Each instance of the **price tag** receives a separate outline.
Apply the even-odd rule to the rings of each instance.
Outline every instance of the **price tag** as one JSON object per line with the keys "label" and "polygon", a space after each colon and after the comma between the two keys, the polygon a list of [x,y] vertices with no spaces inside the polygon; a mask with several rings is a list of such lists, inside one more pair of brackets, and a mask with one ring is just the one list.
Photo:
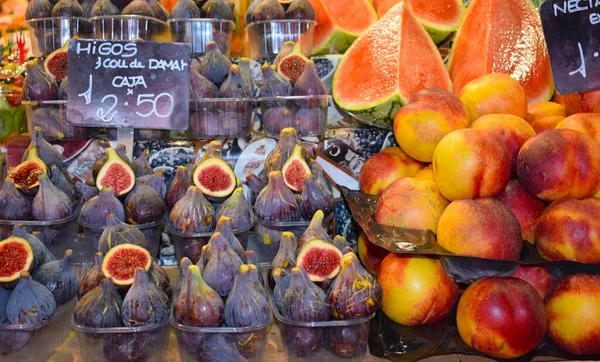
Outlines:
{"label": "price tag", "polygon": [[548,49],[555,83],[558,92],[562,94],[576,93],[600,88],[600,0],[545,0],[540,8],[540,12],[543,28]]}
{"label": "price tag", "polygon": [[165,43],[134,41],[73,40],[69,42],[68,57],[68,72],[67,123],[74,126],[123,128],[164,129],[184,130],[188,127],[189,111],[189,77],[190,45],[181,43]]}

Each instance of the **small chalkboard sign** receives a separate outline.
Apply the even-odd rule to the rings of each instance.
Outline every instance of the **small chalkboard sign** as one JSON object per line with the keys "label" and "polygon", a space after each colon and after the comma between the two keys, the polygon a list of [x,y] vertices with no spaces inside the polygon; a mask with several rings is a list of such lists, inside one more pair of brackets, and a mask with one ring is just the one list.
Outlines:
{"label": "small chalkboard sign", "polygon": [[191,50],[189,44],[133,41],[73,40],[69,43],[68,58],[67,122],[74,126],[123,128],[164,129],[182,130],[187,128],[189,116],[189,66]]}
{"label": "small chalkboard sign", "polygon": [[576,93],[600,88],[600,0],[545,0],[540,8],[541,19],[549,54],[556,88],[560,94]]}

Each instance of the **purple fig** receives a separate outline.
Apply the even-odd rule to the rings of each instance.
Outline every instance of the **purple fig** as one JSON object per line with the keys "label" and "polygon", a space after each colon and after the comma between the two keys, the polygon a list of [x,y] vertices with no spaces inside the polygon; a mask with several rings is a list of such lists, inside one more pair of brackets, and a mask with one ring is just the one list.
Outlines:
{"label": "purple fig", "polygon": [[105,254],[113,247],[122,244],[133,244],[148,249],[147,241],[143,233],[134,226],[122,222],[113,214],[108,214],[106,222],[106,226],[103,231],[98,242],[98,251]]}
{"label": "purple fig", "polygon": [[[57,148],[53,146],[45,140],[43,136],[43,132],[41,128],[36,126],[32,133],[32,139],[30,145],[36,148],[38,157],[47,165],[56,165],[59,169],[63,170],[63,161],[61,153]],[[23,162],[27,160],[29,155],[29,147],[24,153],[21,161]]]}
{"label": "purple fig", "polygon": [[79,194],[76,189],[73,183],[68,174],[65,170],[62,170],[57,166],[53,164],[50,167],[51,177],[50,179],[53,185],[54,185],[68,196],[72,202],[73,206],[76,207],[79,198]]}
{"label": "purple fig", "polygon": [[300,197],[300,206],[302,217],[307,220],[310,220],[320,209],[326,215],[330,215],[333,211],[333,199],[331,195],[326,193],[325,189],[321,186],[313,175],[306,174],[303,181],[304,185],[302,193]]}
{"label": "purple fig", "polygon": [[165,197],[166,193],[166,186],[162,172],[156,172],[156,173],[140,177],[136,180],[143,180],[150,186],[163,198]]}
{"label": "purple fig", "polygon": [[360,358],[366,355],[368,342],[369,327],[369,323],[362,323],[358,324],[352,325],[346,327],[332,328],[331,332],[327,336],[327,348],[336,356],[343,358]]}
{"label": "purple fig", "polygon": [[188,270],[188,267],[194,263],[187,257],[183,257],[180,262],[179,265],[180,269],[180,273],[177,285],[178,286],[178,290],[180,290],[183,283],[185,279],[185,276]]}
{"label": "purple fig", "polygon": [[32,207],[32,213],[34,220],[43,221],[60,220],[69,217],[73,212],[73,203],[69,196],[52,184],[46,173],[40,173],[38,175],[40,184],[39,189],[33,200]]}
{"label": "purple fig", "polygon": [[56,100],[58,97],[58,86],[56,80],[46,72],[42,62],[38,60],[35,60],[27,64],[27,75],[23,84],[23,99],[33,101],[43,101]]}
{"label": "purple fig", "polygon": [[239,362],[247,362],[247,359],[240,354],[237,348],[235,338],[231,335],[220,333],[209,333],[199,342],[197,354],[200,361],[216,361]]}
{"label": "purple fig", "polygon": [[77,181],[75,184],[75,188],[78,193],[80,196],[80,202],[84,203],[88,201],[99,194],[99,190],[96,187],[87,185],[86,183],[81,181]]}
{"label": "purple fig", "polygon": [[147,148],[145,151],[132,162],[131,167],[134,172],[136,178],[144,176],[153,174],[154,172],[148,160],[149,152]]}
{"label": "purple fig", "polygon": [[241,74],[246,83],[249,85],[251,90],[254,91],[254,83],[251,72],[251,63],[250,65],[251,60],[248,58],[243,57],[239,60],[238,64],[240,71]]}
{"label": "purple fig", "polygon": [[230,292],[233,286],[237,270],[243,262],[230,245],[226,238],[219,232],[214,233],[209,242],[211,250],[210,254],[207,258],[203,275],[206,282],[212,288],[221,296],[227,296]]}
{"label": "purple fig", "polygon": [[287,325],[282,331],[282,335],[289,353],[301,359],[305,358],[310,359],[318,354],[321,348],[323,347],[325,338],[325,328],[303,327],[298,327],[291,325]]}
{"label": "purple fig", "polygon": [[218,89],[213,82],[204,76],[197,70],[194,68],[190,68],[190,100],[194,102],[203,102],[207,98],[216,98],[218,94]]}
{"label": "purple fig", "polygon": [[154,13],[152,9],[146,0],[133,0],[122,10],[121,15],[136,15],[140,16],[153,17]]}
{"label": "purple fig", "polygon": [[269,174],[269,181],[267,185],[256,198],[255,207],[255,213],[258,218],[268,223],[291,222],[300,220],[300,211],[295,197],[291,190],[285,185],[281,171],[274,171]]}
{"label": "purple fig", "polygon": [[[296,81],[292,94],[295,96],[320,96],[327,95],[327,90],[324,84],[317,74],[314,65],[314,61],[310,60],[306,63],[304,71]],[[318,99],[312,99],[308,100],[297,100],[296,102],[300,108],[316,108],[321,106],[321,101]]]}
{"label": "purple fig", "polygon": [[206,255],[208,249],[208,245],[204,245],[201,249],[201,250],[200,256],[196,264],[199,268],[202,274],[204,271],[206,264],[207,260]]}
{"label": "purple fig", "polygon": [[0,191],[0,220],[28,220],[32,219],[32,206],[31,202],[28,198],[18,191],[12,178],[6,178],[2,188]]}
{"label": "purple fig", "polygon": [[66,251],[62,260],[57,260],[46,263],[37,269],[32,276],[34,280],[43,285],[52,293],[58,307],[67,303],[77,295],[78,283],[79,283],[77,275],[72,264],[72,250],[70,249]]}
{"label": "purple fig", "polygon": [[135,272],[133,284],[128,291],[123,301],[122,308],[122,314],[123,322],[126,327],[136,327],[161,325],[169,318],[169,302],[168,298],[159,288],[149,281],[149,277],[147,272],[143,268],[139,268]]}
{"label": "purple fig", "polygon": [[317,184],[324,188],[324,192],[332,197],[332,187],[331,183],[327,177],[323,168],[318,162],[311,160],[309,166],[310,170],[313,175],[317,180]]}
{"label": "purple fig", "polygon": [[46,18],[52,16],[52,11],[53,5],[50,1],[46,0],[30,0],[25,12],[25,19],[28,20],[39,18]]}
{"label": "purple fig", "polygon": [[224,307],[221,297],[212,289],[204,281],[198,267],[190,264],[180,291],[174,302],[173,313],[174,320],[184,325],[199,327],[217,327],[221,325],[223,321]]}
{"label": "purple fig", "polygon": [[[202,12],[196,3],[192,0],[178,0],[171,12],[171,19],[187,19],[202,18]],[[190,75],[192,72],[192,68],[190,68]]]}
{"label": "purple fig", "polygon": [[179,232],[190,233],[202,233],[213,229],[215,224],[215,213],[213,207],[204,197],[201,190],[194,186],[189,186],[185,196],[176,203],[170,213],[169,219],[172,227]]}
{"label": "purple fig", "polygon": [[255,9],[263,0],[253,0],[248,7],[245,14],[245,24],[247,25],[251,23],[252,21],[252,13]]}
{"label": "purple fig", "polygon": [[163,199],[159,193],[154,189],[144,180],[138,180],[132,190],[125,199],[123,203],[127,222],[133,224],[142,224],[160,221],[164,216],[166,212],[166,206]]}
{"label": "purple fig", "polygon": [[218,221],[223,216],[231,218],[232,222],[232,229],[237,230],[248,227],[252,223],[251,208],[244,195],[242,187],[238,187],[227,200],[220,205],[216,212],[216,217]]}
{"label": "purple fig", "polygon": [[108,187],[102,190],[97,196],[92,198],[85,203],[82,208],[79,217],[81,222],[82,222],[87,226],[95,228],[104,228],[106,225],[107,216],[110,214],[114,214],[120,221],[125,221],[125,215],[123,206],[114,194],[112,188]]}
{"label": "purple fig", "polygon": [[286,269],[277,268],[273,270],[272,275],[275,285],[273,289],[273,296],[276,306],[281,314],[283,312],[284,300],[285,294],[291,282],[290,271],[284,270]]}
{"label": "purple fig", "polygon": [[221,87],[227,78],[232,65],[228,58],[222,54],[216,42],[212,41],[206,45],[206,52],[201,62],[199,69],[200,73],[209,80],[217,87]]}
{"label": "purple fig", "polygon": [[274,258],[271,266],[271,270],[278,268],[289,271],[296,266],[296,252],[297,248],[295,235],[291,232],[286,231],[281,234],[281,237],[278,252]]}
{"label": "purple fig", "polygon": [[79,283],[77,294],[79,299],[80,299],[86,294],[101,284],[105,277],[102,271],[103,254],[100,252],[95,253],[95,260],[94,265],[86,274]]}
{"label": "purple fig", "polygon": [[173,292],[171,285],[170,278],[166,272],[157,262],[153,261],[150,268],[148,273],[150,281],[156,286],[168,297],[168,301],[170,302],[172,298]]}
{"label": "purple fig", "polygon": [[107,278],[102,281],[100,285],[84,295],[76,306],[73,319],[76,324],[92,328],[113,328],[123,326],[121,312],[122,300],[111,278]]}
{"label": "purple fig", "polygon": [[285,19],[285,11],[282,5],[276,0],[263,0],[257,6],[252,13],[251,18],[252,22],[264,21]]}
{"label": "purple fig", "polygon": [[[247,327],[260,325],[269,321],[270,313],[267,295],[263,287],[257,279],[256,266],[251,266],[244,264],[239,267],[233,287],[228,297],[225,307],[225,312],[224,316],[225,324],[230,327]],[[254,273],[249,272],[254,268]]]}
{"label": "purple fig", "polygon": [[250,191],[250,201],[249,199],[250,204],[254,204],[256,196],[260,193],[267,183],[263,180],[254,174],[253,173],[249,173],[246,177],[246,185],[249,187]]}
{"label": "purple fig", "polygon": [[[236,237],[233,232],[233,228],[232,219],[226,216],[221,216],[218,220],[217,224],[215,228],[215,232],[220,232],[227,240],[230,246],[239,257],[245,262],[245,250],[238,239]],[[206,256],[207,261],[212,251],[212,246],[209,240]]]}
{"label": "purple fig", "polygon": [[19,237],[25,239],[28,243],[33,251],[34,257],[34,261],[32,266],[32,270],[36,270],[41,266],[49,262],[56,260],[54,256],[41,240],[37,237],[33,235],[28,233],[26,227],[22,224],[18,224],[13,227],[13,236]]}
{"label": "purple fig", "polygon": [[228,78],[221,84],[219,91],[219,96],[222,98],[232,98],[237,99],[248,98],[252,98],[253,94],[249,84],[245,81],[241,74],[239,66],[233,63],[230,68]]}
{"label": "purple fig", "polygon": [[[264,63],[262,67],[262,73],[263,75],[262,82],[259,87],[261,92],[261,97],[286,97],[291,95],[293,88],[291,82],[284,76],[276,72],[274,68],[267,63]],[[263,103],[270,108],[286,106],[286,101],[270,100]]]}
{"label": "purple fig", "polygon": [[226,0],[207,0],[202,7],[202,11],[207,18],[214,19],[235,21],[236,19],[232,9]]}
{"label": "purple fig", "polygon": [[33,280],[29,272],[23,270],[18,283],[8,299],[6,311],[8,319],[11,324],[37,324],[45,322],[49,320],[54,312],[56,307],[56,302],[52,293],[43,285]]}
{"label": "purple fig", "polygon": [[316,14],[314,8],[308,0],[293,0],[290,4],[286,11],[286,19],[311,20],[316,20]]}
{"label": "purple fig", "polygon": [[190,176],[186,167],[180,165],[177,169],[175,176],[173,180],[169,186],[165,196],[165,200],[168,208],[170,211],[178,201],[185,196],[187,190],[190,185]]}
{"label": "purple fig", "polygon": [[323,211],[319,210],[314,214],[308,227],[305,232],[301,236],[299,240],[298,239],[297,251],[300,251],[305,244],[312,240],[317,239],[327,242],[331,243],[332,241],[327,232],[323,227],[324,215]]}
{"label": "purple fig", "polygon": [[152,11],[153,15],[153,17],[161,21],[165,22],[169,19],[169,14],[166,10],[158,0],[146,0],[147,3],[150,7]]}
{"label": "purple fig", "polygon": [[84,15],[83,9],[77,0],[61,0],[52,8],[52,17],[83,17]]}
{"label": "purple fig", "polygon": [[97,0],[91,10],[90,17],[103,16],[113,16],[120,15],[121,12],[117,6],[110,0]]}
{"label": "purple fig", "polygon": [[331,313],[331,306],[328,302],[328,298],[324,291],[311,281],[307,273],[300,267],[294,267],[291,271],[291,279],[290,284],[285,294],[283,304],[283,315],[287,318],[297,321],[310,322],[324,321],[329,320]]}
{"label": "purple fig", "polygon": [[[296,145],[303,145],[297,137],[296,129],[289,127],[281,130],[279,140],[275,148],[270,152],[265,161],[265,166],[264,170],[267,175],[273,171],[281,171],[285,163],[291,155]],[[306,163],[310,163],[310,158],[303,146],[302,151],[302,157]]]}

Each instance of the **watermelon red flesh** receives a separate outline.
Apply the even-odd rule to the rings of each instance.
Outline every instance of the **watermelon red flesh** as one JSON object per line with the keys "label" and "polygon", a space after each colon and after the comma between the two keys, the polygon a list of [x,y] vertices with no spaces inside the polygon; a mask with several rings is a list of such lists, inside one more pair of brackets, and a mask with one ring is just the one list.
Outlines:
{"label": "watermelon red flesh", "polygon": [[554,86],[549,59],[539,16],[531,0],[472,0],[460,27],[453,45],[449,66],[450,76],[454,85],[454,89],[457,93],[470,81],[489,73],[505,73],[518,80],[525,89],[529,105],[549,100],[554,92]]}
{"label": "watermelon red flesh", "polygon": [[[413,13],[420,23],[439,30],[447,30],[451,31],[457,29],[464,11],[463,0],[407,0]],[[402,0],[373,0],[372,3],[379,17],[383,17],[391,8]]]}

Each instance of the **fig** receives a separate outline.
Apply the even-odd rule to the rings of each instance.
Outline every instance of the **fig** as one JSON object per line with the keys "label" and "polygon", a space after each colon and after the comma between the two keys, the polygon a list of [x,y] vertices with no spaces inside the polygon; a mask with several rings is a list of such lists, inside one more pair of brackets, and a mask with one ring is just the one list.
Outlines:
{"label": "fig", "polygon": [[229,164],[219,157],[210,157],[199,163],[195,168],[192,177],[194,185],[200,189],[204,194],[213,198],[225,198],[232,194],[236,187],[237,181],[233,171]]}
{"label": "fig", "polygon": [[112,188],[108,187],[104,189],[96,196],[87,201],[82,207],[79,217],[81,222],[82,222],[87,226],[97,228],[102,228],[106,226],[107,216],[110,214],[114,214],[119,220],[124,221],[125,219],[124,207],[114,194]]}
{"label": "fig", "polygon": [[179,200],[185,196],[187,190],[190,185],[190,177],[187,168],[184,166],[178,166],[176,173],[174,178],[170,184],[166,193],[165,198],[166,204],[169,210],[173,208],[173,207]]}
{"label": "fig", "polygon": [[106,278],[99,285],[81,297],[75,309],[73,320],[76,324],[92,328],[114,328],[123,326],[121,312],[122,300],[111,278]]}
{"label": "fig", "polygon": [[238,186],[229,198],[219,206],[216,212],[216,217],[218,220],[223,216],[231,218],[232,226],[234,230],[242,229],[248,227],[252,222],[251,207],[245,197],[242,188]]}
{"label": "fig", "polygon": [[206,149],[204,154],[203,157],[198,160],[194,163],[194,169],[201,163],[210,158],[219,158],[223,159],[222,152],[222,146],[221,141],[217,140],[212,140],[206,147]]}
{"label": "fig", "polygon": [[252,21],[252,13],[255,9],[263,0],[253,0],[248,7],[245,14],[245,24],[247,25],[251,23]]}
{"label": "fig", "polygon": [[249,86],[252,92],[253,94],[254,92],[254,83],[251,72],[251,67],[250,60],[249,58],[241,57],[238,63],[242,77],[244,80]]}
{"label": "fig", "polygon": [[[245,250],[245,256],[246,264],[258,267],[258,262],[257,257],[255,251],[251,250],[247,250],[246,252]],[[259,285],[264,288],[265,285],[263,277],[261,272],[257,269],[256,272]]]}
{"label": "fig", "polygon": [[315,239],[319,239],[328,242],[332,241],[327,232],[323,227],[323,221],[325,216],[322,210],[318,210],[314,215],[308,227],[305,231],[301,236],[298,241],[297,251],[299,252],[302,247],[309,241]]}
{"label": "fig", "polygon": [[[108,159],[108,155],[106,154],[96,160],[93,166],[92,173],[93,171],[93,179],[95,180],[100,170],[104,165]],[[129,165],[131,165],[131,161],[129,159],[126,154],[126,146],[122,144],[118,144],[115,148],[116,153],[120,156],[123,161]],[[105,147],[108,148],[109,146]]]}
{"label": "fig", "polygon": [[57,166],[53,164],[50,167],[51,178],[50,179],[51,183],[59,189],[69,197],[74,208],[75,208],[78,202],[80,196],[68,174],[66,170],[62,170]]}
{"label": "fig", "polygon": [[[185,276],[190,265],[193,265],[193,262],[187,257],[183,257],[179,263],[180,271],[179,279],[177,284],[178,290],[181,290],[181,286],[182,286],[185,279]],[[202,272],[202,270],[199,271]]]}
{"label": "fig", "polygon": [[[242,261],[246,261],[245,252],[244,248],[240,242],[236,237],[233,232],[232,219],[226,216],[221,216],[218,220],[217,224],[215,228],[215,232],[221,233],[227,240],[229,244],[234,251],[240,258]],[[205,256],[207,261],[212,251],[210,241],[209,241],[207,250]]]}
{"label": "fig", "polygon": [[107,150],[108,157],[106,161],[99,171],[96,180],[96,185],[99,190],[102,190],[106,187],[111,187],[116,196],[124,195],[133,189],[135,182],[135,175],[132,169],[117,153],[114,149],[109,147]]}
{"label": "fig", "polygon": [[201,189],[194,186],[189,186],[185,196],[176,203],[170,213],[169,220],[172,227],[179,232],[188,233],[201,233],[209,231],[213,229],[215,225],[215,213],[213,207],[204,197]]}
{"label": "fig", "polygon": [[134,0],[112,0],[113,4],[121,11]]}
{"label": "fig", "polygon": [[169,17],[169,13],[167,11],[158,0],[146,0],[147,3],[150,7],[152,11],[153,15],[153,17],[161,21],[165,22],[167,21]]}
{"label": "fig", "polygon": [[28,220],[32,219],[32,208],[31,201],[17,190],[17,189],[12,178],[7,177],[0,191],[0,220]]}
{"label": "fig", "polygon": [[291,270],[290,279],[290,284],[285,294],[283,302],[283,314],[285,317],[295,321],[312,322],[324,321],[329,320],[331,313],[331,306],[328,302],[327,296],[324,291],[312,282],[305,270],[301,267],[295,267]]}
{"label": "fig", "polygon": [[264,187],[266,187],[267,183],[263,180],[254,174],[252,173],[248,173],[250,174],[247,174],[245,182],[248,187],[250,191],[250,201],[249,199],[250,204],[254,204],[256,196],[260,193]]}
{"label": "fig", "polygon": [[[265,161],[265,173],[268,174],[273,171],[281,171],[281,169],[292,153],[296,145],[303,145],[297,137],[296,129],[288,127],[281,130],[279,140],[274,149],[270,152]],[[310,157],[302,146],[302,156],[305,162],[310,163]]]}
{"label": "fig", "polygon": [[34,255],[34,259],[31,270],[33,271],[37,269],[41,266],[49,262],[56,260],[54,256],[41,240],[41,239],[33,235],[28,233],[27,230],[23,224],[18,224],[13,227],[13,236],[20,238],[25,239],[29,245]]}
{"label": "fig", "polygon": [[218,89],[224,83],[228,76],[232,65],[230,61],[220,50],[216,42],[212,41],[206,44],[206,51],[199,68],[200,73],[214,84]]}
{"label": "fig", "polygon": [[[262,67],[262,82],[259,86],[261,93],[261,97],[286,97],[291,95],[293,87],[288,79],[275,71],[276,70],[267,63],[264,63]],[[285,101],[270,100],[263,103],[269,108],[280,107],[284,107],[287,102]]]}
{"label": "fig", "polygon": [[111,278],[116,285],[123,286],[130,286],[133,282],[136,269],[141,268],[148,271],[152,263],[152,258],[147,250],[137,245],[131,244],[120,244],[112,248],[105,254],[102,266],[103,275],[107,278]]}
{"label": "fig", "polygon": [[86,294],[101,284],[101,282],[105,279],[104,275],[102,271],[103,253],[97,252],[95,255],[95,259],[94,266],[88,271],[84,277],[80,280],[77,293],[79,300]]}
{"label": "fig", "polygon": [[146,0],[133,0],[122,10],[121,15],[135,15],[149,17],[153,17],[154,13],[151,7]]}
{"label": "fig", "polygon": [[309,359],[317,355],[324,344],[325,337],[324,328],[300,327],[290,325],[285,327],[282,332],[283,338],[289,353],[299,358],[307,358]]}
{"label": "fig", "polygon": [[39,173],[39,189],[32,203],[32,211],[33,219],[39,221],[48,221],[65,219],[73,213],[73,202],[69,196],[52,184],[46,173]]}
{"label": "fig", "polygon": [[10,288],[15,286],[14,282],[19,279],[22,272],[31,270],[34,262],[34,254],[30,245],[23,237],[12,236],[7,239],[0,241],[0,286]]}
{"label": "fig", "polygon": [[222,98],[234,98],[232,99],[253,98],[253,92],[250,85],[245,80],[242,76],[239,66],[233,63],[230,68],[228,77],[221,85],[219,89],[219,96]]}
{"label": "fig", "polygon": [[39,184],[38,172],[47,172],[47,165],[39,158],[36,146],[30,145],[28,148],[28,157],[17,166],[8,170],[8,177],[12,179],[16,188],[21,190],[24,192],[32,192]]}
{"label": "fig", "polygon": [[329,301],[332,306],[332,314],[335,319],[347,319],[365,317],[375,313],[381,305],[382,299],[382,289],[376,280],[367,270],[363,268],[355,253],[351,252],[342,256],[340,273],[333,283],[330,288]]}
{"label": "fig", "polygon": [[[267,322],[270,317],[270,313],[268,300],[266,292],[263,287],[257,279],[256,266],[243,264],[239,268],[232,288],[225,305],[224,319],[225,323],[228,327],[246,327],[257,326]],[[255,273],[250,273],[252,268]]]}
{"label": "fig", "polygon": [[317,180],[317,184],[323,187],[324,191],[327,195],[331,195],[333,198],[332,191],[333,187],[332,187],[331,183],[328,178],[327,178],[322,166],[316,161],[311,160],[309,165],[311,172],[316,179]]}
{"label": "fig", "polygon": [[140,177],[136,180],[143,180],[159,194],[163,199],[166,194],[166,184],[164,180],[163,172],[156,172],[156,173]]}
{"label": "fig", "polygon": [[[271,108],[266,109],[263,115],[263,127],[265,131],[271,134],[277,134],[287,127],[289,127],[293,124],[292,114],[289,108],[284,106]],[[274,101],[266,101],[269,102],[276,102]]]}
{"label": "fig", "polygon": [[320,239],[313,239],[305,244],[298,253],[296,261],[296,265],[301,266],[309,276],[312,281],[317,282],[323,282],[334,278],[339,274],[342,256],[342,252],[335,246],[332,243],[324,241]]}
{"label": "fig", "polygon": [[276,0],[262,0],[256,7],[253,11],[251,17],[251,21],[253,22],[285,19],[285,11],[282,5]]}
{"label": "fig", "polygon": [[122,222],[113,214],[109,214],[106,221],[106,225],[100,237],[98,244],[98,251],[102,253],[106,253],[115,246],[128,243],[140,246],[146,249],[148,249],[147,241],[143,233],[136,227]]}
{"label": "fig", "polygon": [[[55,50],[47,56],[43,63],[45,72],[51,75],[56,79],[62,81],[67,78],[68,72],[68,47],[69,41],[67,40],[63,46]],[[79,4],[75,0],[75,3]],[[65,0],[60,1],[64,2]]]}
{"label": "fig", "polygon": [[30,273],[22,270],[18,284],[12,292],[7,303],[7,307],[6,311],[8,319],[11,324],[37,324],[45,322],[50,319],[56,308],[56,302],[52,293],[43,285],[33,280]]}
{"label": "fig", "polygon": [[50,1],[46,0],[30,0],[26,9],[25,14],[25,19],[28,20],[39,18],[44,18],[52,16],[52,11],[53,5]]}
{"label": "fig", "polygon": [[143,362],[151,360],[151,356],[155,347],[153,347],[153,340],[162,338],[161,334],[149,332],[141,332],[137,331],[132,333],[121,333],[112,335],[104,341],[103,348],[103,354],[107,361],[116,362]]}
{"label": "fig", "polygon": [[[197,70],[194,68],[190,68],[190,100],[196,102],[203,102],[207,98],[216,98],[218,94],[218,89],[213,83],[213,82],[204,76]],[[182,2],[180,1],[178,4]]]}
{"label": "fig", "polygon": [[290,4],[286,11],[286,19],[311,20],[316,20],[316,14],[314,8],[308,0],[293,0]]}
{"label": "fig", "polygon": [[140,177],[153,174],[154,172],[149,162],[148,158],[150,150],[146,149],[132,162],[131,166],[136,178],[140,178]]}
{"label": "fig", "polygon": [[167,295],[155,285],[149,281],[148,273],[144,269],[140,268],[135,271],[133,283],[123,300],[122,311],[123,324],[127,327],[134,327],[162,325],[169,318],[169,301]]}
{"label": "fig", "polygon": [[32,275],[33,279],[47,288],[53,294],[57,307],[67,303],[77,295],[79,281],[72,264],[72,250],[68,248],[62,260],[57,260],[46,263],[37,269]]}
{"label": "fig", "polygon": [[202,274],[203,272],[204,274],[204,270],[206,263],[207,260],[206,255],[208,248],[208,244],[203,246],[202,245],[200,256],[196,264],[199,268]]}
{"label": "fig", "polygon": [[[171,19],[186,19],[203,18],[202,13],[200,9],[196,3],[192,0],[178,0],[171,12]],[[193,68],[190,68],[190,75],[194,71]]]}
{"label": "fig", "polygon": [[315,215],[317,211],[322,210],[323,213],[328,215],[333,213],[333,199],[332,195],[327,193],[324,187],[318,183],[317,179],[312,174],[307,174],[304,176],[302,193],[300,196],[300,208],[303,219],[310,220]]}
{"label": "fig", "polygon": [[258,195],[254,206],[256,215],[259,219],[271,223],[300,221],[300,213],[296,198],[290,189],[284,183],[282,174],[278,171],[269,172],[269,181],[266,187]]}
{"label": "fig", "polygon": [[90,17],[105,16],[115,16],[120,15],[121,11],[117,7],[111,0],[96,0],[96,1],[90,13]]}
{"label": "fig", "polygon": [[364,323],[344,327],[332,328],[331,332],[327,336],[327,348],[336,356],[343,358],[359,358],[366,355],[368,341],[369,325]]}
{"label": "fig", "polygon": [[173,318],[180,324],[197,327],[218,327],[223,323],[224,307],[222,299],[203,279],[198,267],[194,265],[190,265],[186,274],[180,291],[174,302],[173,313]]}
{"label": "fig", "polygon": [[273,260],[271,267],[272,270],[279,268],[284,270],[289,271],[296,266],[296,250],[297,248],[295,235],[292,232],[286,231],[281,234],[281,237],[278,251],[276,255]]}
{"label": "fig", "polygon": [[[8,317],[6,313],[6,308],[11,292],[11,291],[4,288],[0,288],[0,324],[4,324],[8,322]],[[1,350],[4,351],[4,349]],[[2,339],[1,337],[0,340]]]}
{"label": "fig", "polygon": [[65,77],[61,82],[58,89],[58,100],[67,100],[68,92],[68,77]]}
{"label": "fig", "polygon": [[27,75],[22,86],[23,92],[23,99],[31,101],[41,101],[56,100],[58,97],[58,85],[55,79],[50,74],[46,73],[43,64],[40,60],[33,60],[26,65]]}
{"label": "fig", "polygon": [[[63,168],[63,161],[61,153],[53,146],[44,139],[43,134],[42,128],[35,126],[32,132],[32,140],[30,144],[32,146],[34,146],[37,152],[37,156],[47,165],[51,165],[53,164],[57,166],[62,170]],[[29,157],[29,147],[25,152],[22,158],[22,162],[25,162]]]}
{"label": "fig", "polygon": [[218,333],[208,333],[199,341],[198,350],[199,361],[216,361],[239,362],[247,362],[247,359],[240,354],[237,348],[235,338],[230,335]]}
{"label": "fig", "polygon": [[214,19],[236,21],[236,19],[232,9],[226,0],[207,0],[202,7],[202,11],[207,18]]}
{"label": "fig", "polygon": [[172,300],[173,291],[171,286],[169,277],[165,270],[156,262],[153,261],[148,273],[150,281],[156,286],[168,297],[168,301]]}
{"label": "fig", "polygon": [[83,16],[86,18],[90,18],[93,7],[95,4],[96,0],[85,0],[79,4],[81,5],[81,6],[83,10]]}
{"label": "fig", "polygon": [[[320,79],[315,70],[314,61],[310,60],[306,63],[305,69],[297,79],[292,94],[295,96],[322,96],[328,94],[326,87],[321,79]],[[300,100],[295,100],[297,105],[302,108],[320,108],[322,101],[318,99],[302,99]]]}
{"label": "fig", "polygon": [[[301,52],[301,46],[300,42],[296,42],[291,52],[282,58],[277,66],[277,72],[293,82],[298,81],[301,76],[305,71],[306,66],[311,61]],[[293,95],[300,95],[295,93],[296,86],[294,86],[294,90]],[[313,71],[314,69],[314,62],[313,64]]]}
{"label": "fig", "polygon": [[272,66],[273,66],[275,70],[279,64],[284,57],[290,53],[291,53],[294,47],[295,43],[294,41],[287,41],[282,44],[282,46],[279,52],[273,62]]}
{"label": "fig", "polygon": [[286,292],[290,284],[291,279],[290,276],[290,271],[284,270],[286,269],[277,268],[272,271],[272,276],[275,283],[275,287],[273,289],[273,296],[276,306],[280,313],[284,312],[283,311],[283,303]]}
{"label": "fig", "polygon": [[332,243],[340,250],[341,250],[343,255],[347,254],[349,252],[353,252],[352,248],[349,245],[347,241],[346,237],[340,235],[336,235],[333,240]]}
{"label": "fig", "polygon": [[86,184],[87,183],[81,181],[77,181],[74,186],[76,190],[80,196],[80,202],[85,203],[94,197],[98,196],[99,192],[97,188],[94,186],[90,186]]}
{"label": "fig", "polygon": [[285,184],[293,191],[302,192],[304,187],[304,179],[306,175],[311,175],[309,167],[302,154],[303,146],[295,145],[291,154],[282,167],[282,172]]}
{"label": "fig", "polygon": [[127,222],[135,225],[140,224],[144,224],[159,221],[163,218],[166,212],[166,206],[161,195],[144,180],[138,180],[135,186],[125,199],[123,203]]}
{"label": "fig", "polygon": [[83,17],[83,9],[77,0],[61,0],[53,6],[51,17]]}
{"label": "fig", "polygon": [[222,297],[227,296],[230,292],[234,283],[236,272],[243,263],[242,259],[240,258],[230,245],[227,239],[220,232],[216,232],[212,236],[209,242],[211,246],[211,252],[207,257],[203,275],[204,279],[209,286]]}

